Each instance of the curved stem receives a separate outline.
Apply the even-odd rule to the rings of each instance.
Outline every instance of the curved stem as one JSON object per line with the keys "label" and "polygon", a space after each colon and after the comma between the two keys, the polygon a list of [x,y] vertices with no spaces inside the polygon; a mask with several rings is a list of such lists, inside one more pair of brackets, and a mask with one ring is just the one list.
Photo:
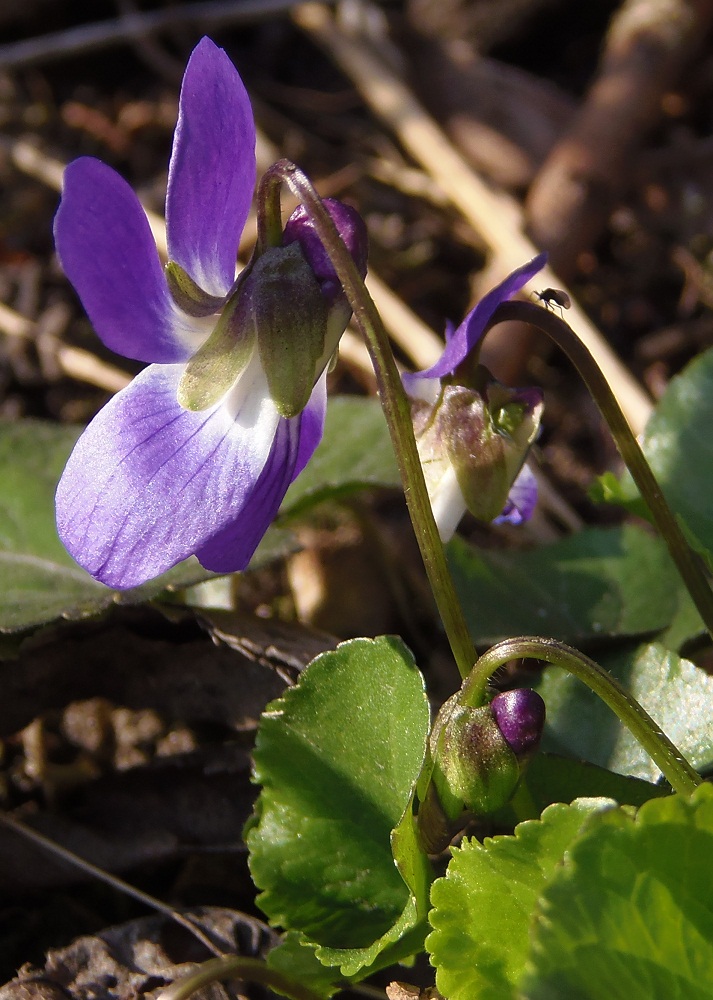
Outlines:
{"label": "curved stem", "polygon": [[375,371],[380,400],[384,411],[404,486],[405,497],[431,587],[461,677],[467,676],[476,658],[475,650],[456,594],[434,518],[413,433],[409,402],[402,385],[383,323],[359,273],[332,220],[306,176],[291,162],[283,160],[273,165],[263,179],[263,184],[272,185],[283,181],[303,204],[339,278],[358,325],[366,341]]}
{"label": "curved stem", "polygon": [[479,658],[461,690],[461,699],[464,704],[480,704],[489,679],[497,669],[513,659],[526,658],[541,660],[564,669],[576,676],[604,701],[627,727],[656,764],[674,790],[683,794],[690,794],[702,781],[701,777],[638,702],[608,672],[582,653],[556,640],[537,637],[522,637],[506,640],[494,646]]}
{"label": "curved stem", "polygon": [[686,586],[709,633],[713,638],[713,595],[700,558],[690,547],[654,476],[648,463],[607,381],[590,352],[567,323],[553,313],[532,303],[520,302],[506,302],[497,307],[488,328],[501,322],[515,320],[530,323],[543,331],[566,353],[584,381],[608,424],[617,446],[643,498],[647,505]]}
{"label": "curved stem", "polygon": [[209,960],[201,964],[196,971],[177,980],[158,994],[159,1000],[184,1000],[203,987],[223,980],[238,979],[245,980],[264,985],[294,1000],[320,1000],[321,995],[302,985],[293,981],[278,971],[271,968],[262,960],[236,955],[228,955]]}
{"label": "curved stem", "polygon": [[257,203],[257,238],[256,249],[259,254],[263,253],[270,247],[280,246],[282,239],[282,221],[280,191],[282,180],[273,178],[268,170],[259,183],[256,199]]}

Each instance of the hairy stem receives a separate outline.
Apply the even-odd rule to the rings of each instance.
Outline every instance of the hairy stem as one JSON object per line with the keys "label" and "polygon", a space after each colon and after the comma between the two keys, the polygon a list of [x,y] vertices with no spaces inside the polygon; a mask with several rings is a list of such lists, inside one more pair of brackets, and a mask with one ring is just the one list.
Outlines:
{"label": "hairy stem", "polygon": [[406,501],[430,584],[461,677],[467,676],[477,656],[452,581],[430,503],[413,432],[409,402],[402,385],[385,328],[352,258],[329,215],[307,177],[291,162],[283,160],[275,164],[263,178],[263,184],[273,185],[283,181],[303,204],[339,278],[358,325],[366,341],[375,371],[380,400],[385,414],[402,479]]}
{"label": "hairy stem", "polygon": [[503,641],[494,646],[479,658],[461,691],[461,699],[464,704],[480,704],[489,679],[498,668],[513,659],[526,658],[541,660],[564,669],[579,678],[606,703],[630,731],[656,764],[674,790],[683,794],[690,794],[702,781],[701,777],[638,702],[608,672],[582,653],[556,640],[537,637],[522,637]]}

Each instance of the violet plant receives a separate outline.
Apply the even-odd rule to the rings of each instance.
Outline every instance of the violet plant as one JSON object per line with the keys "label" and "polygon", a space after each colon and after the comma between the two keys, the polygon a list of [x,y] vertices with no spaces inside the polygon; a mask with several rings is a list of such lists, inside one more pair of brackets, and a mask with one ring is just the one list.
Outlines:
{"label": "violet plant", "polygon": [[[166,210],[170,261],[164,272],[139,202],[122,178],[96,160],[82,159],[69,166],[55,231],[60,260],[105,345],[149,366],[103,409],[78,440],[56,492],[59,535],[75,559],[96,579],[119,589],[142,583],[194,553],[206,568],[224,573],[245,568],[292,482],[307,465],[323,434],[328,364],[352,311],[369,345],[415,531],[462,684],[431,721],[425,678],[398,637],[356,638],[317,658],[263,715],[255,749],[255,780],[262,787],[246,837],[259,906],[284,936],[265,964],[236,955],[218,959],[163,993],[175,999],[213,979],[243,975],[299,1000],[326,997],[386,966],[428,952],[440,994],[448,1000],[641,996],[637,983],[645,980],[647,997],[708,997],[713,979],[713,914],[708,887],[713,854],[713,797],[688,759],[617,680],[581,652],[548,636],[509,637],[476,656],[473,626],[465,619],[443,548],[467,508],[482,520],[524,521],[532,511],[537,493],[526,462],[544,404],[540,390],[501,387],[478,363],[478,347],[491,325],[520,311],[563,340],[576,334],[540,306],[509,301],[542,269],[544,254],[525,263],[482,299],[448,338],[441,358],[427,371],[399,376],[383,327],[362,282],[367,258],[362,224],[350,209],[318,199],[305,175],[282,160],[263,177],[258,194],[258,243],[252,262],[235,278],[236,253],[255,182],[254,125],[245,88],[225,53],[205,38],[194,51],[184,77],[170,169]],[[536,754],[545,724],[544,699],[530,688],[497,693],[490,679],[504,664],[519,658],[546,661],[584,681],[634,735],[669,784],[655,783]],[[708,623],[709,583],[633,447],[606,397],[601,405],[658,523]],[[468,836],[442,855],[465,825],[487,821],[507,833],[487,841]],[[283,228],[278,197],[285,183],[303,204]]]}

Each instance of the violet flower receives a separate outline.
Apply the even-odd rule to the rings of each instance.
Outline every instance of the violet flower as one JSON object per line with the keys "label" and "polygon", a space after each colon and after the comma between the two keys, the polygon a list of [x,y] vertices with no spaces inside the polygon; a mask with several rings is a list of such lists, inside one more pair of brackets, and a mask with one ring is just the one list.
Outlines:
{"label": "violet flower", "polygon": [[[251,203],[255,182],[255,129],[248,93],[226,53],[205,37],[193,51],[184,75],[169,171],[166,212],[169,266],[163,271],[144,210],[129,185],[108,166],[92,158],[77,159],[65,171],[62,201],[55,220],[56,247],[64,269],[104,344],[117,353],[149,365],[102,409],[81,436],[65,468],[55,497],[59,535],[72,556],[95,578],[114,588],[130,588],[151,579],[194,553],[208,570],[226,572],[244,568],[276,513],[289,484],[305,466],[322,437],[326,402],[326,364],[337,343],[309,347],[316,365],[303,376],[302,397],[288,412],[274,401],[268,384],[289,385],[289,377],[274,371],[280,344],[299,337],[299,302],[324,290],[324,331],[336,298],[333,277],[311,272],[309,225],[297,223],[286,242],[297,240],[305,257],[293,246],[283,251],[294,261],[296,254],[311,286],[284,304],[280,292],[280,261],[266,280],[273,282],[264,297],[257,280],[240,300],[235,275],[238,243]],[[327,206],[342,234],[366,270],[363,222],[351,209],[336,203]],[[266,363],[260,345],[260,324],[265,313],[272,325]],[[349,314],[342,301],[336,310],[342,318],[341,336]],[[256,265],[282,249],[274,247],[257,260]],[[187,370],[194,378],[185,391]]]}
{"label": "violet flower", "polygon": [[540,254],[519,268],[483,297],[455,330],[450,324],[446,330],[446,345],[439,359],[427,370],[402,375],[404,386],[411,400],[414,429],[435,518],[443,541],[449,541],[466,509],[482,520],[506,521],[517,524],[531,517],[538,496],[534,475],[524,463],[530,445],[537,432],[542,408],[542,395],[539,389],[511,390],[494,381],[486,370],[476,365],[480,340],[498,305],[512,297],[545,265],[547,254]]}

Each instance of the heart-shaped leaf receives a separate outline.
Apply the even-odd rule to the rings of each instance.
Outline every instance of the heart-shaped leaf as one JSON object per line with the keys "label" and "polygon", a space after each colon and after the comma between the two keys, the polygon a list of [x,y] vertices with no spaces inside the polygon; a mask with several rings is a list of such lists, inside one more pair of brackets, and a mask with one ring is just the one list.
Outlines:
{"label": "heart-shaped leaf", "polygon": [[547,808],[540,819],[521,823],[513,835],[490,838],[481,843],[473,839],[464,841],[453,853],[446,876],[433,883],[430,921],[434,930],[425,941],[432,963],[436,968],[436,985],[443,996],[455,1000],[516,1000],[516,987],[523,975],[528,954],[530,921],[538,899],[571,845],[590,816],[599,810],[613,807],[609,800],[583,799],[570,805],[556,804]]}
{"label": "heart-shaped leaf", "polygon": [[564,540],[529,551],[480,551],[456,538],[448,547],[449,562],[471,633],[477,644],[487,644],[512,635],[551,635],[575,645],[593,637],[640,634],[666,628],[678,610],[678,577],[663,542],[633,525],[618,529],[588,529]]}
{"label": "heart-shaped leaf", "polygon": [[528,970],[520,987],[526,1000],[601,1000],[630,1000],[636,996],[652,1000],[711,1000],[713,977],[713,789],[703,785],[689,798],[680,795],[654,800],[642,806],[635,818],[620,809],[602,816],[583,831],[545,887],[539,902]]}
{"label": "heart-shaped leaf", "polygon": [[[303,933],[326,965],[339,965],[346,976],[372,964],[382,950],[398,941],[417,924],[425,903],[426,884],[419,875],[414,835],[401,823],[424,759],[429,723],[429,711],[422,678],[409,652],[397,638],[384,637],[374,640],[356,639],[317,657],[282,698],[268,706],[262,718],[255,749],[255,778],[263,787],[247,837],[252,875],[261,893],[258,902],[273,923]],[[396,844],[407,883],[394,864],[390,837],[397,826]]]}
{"label": "heart-shaped leaf", "polygon": [[[697,769],[705,770],[713,766],[713,678],[689,661],[682,659],[659,644],[650,644],[608,655],[600,663],[628,689]],[[617,772],[655,782],[661,777],[658,769],[628,730],[596,695],[576,678],[557,668],[546,668],[537,688],[547,705],[547,720],[542,746],[554,752],[584,759]]]}

